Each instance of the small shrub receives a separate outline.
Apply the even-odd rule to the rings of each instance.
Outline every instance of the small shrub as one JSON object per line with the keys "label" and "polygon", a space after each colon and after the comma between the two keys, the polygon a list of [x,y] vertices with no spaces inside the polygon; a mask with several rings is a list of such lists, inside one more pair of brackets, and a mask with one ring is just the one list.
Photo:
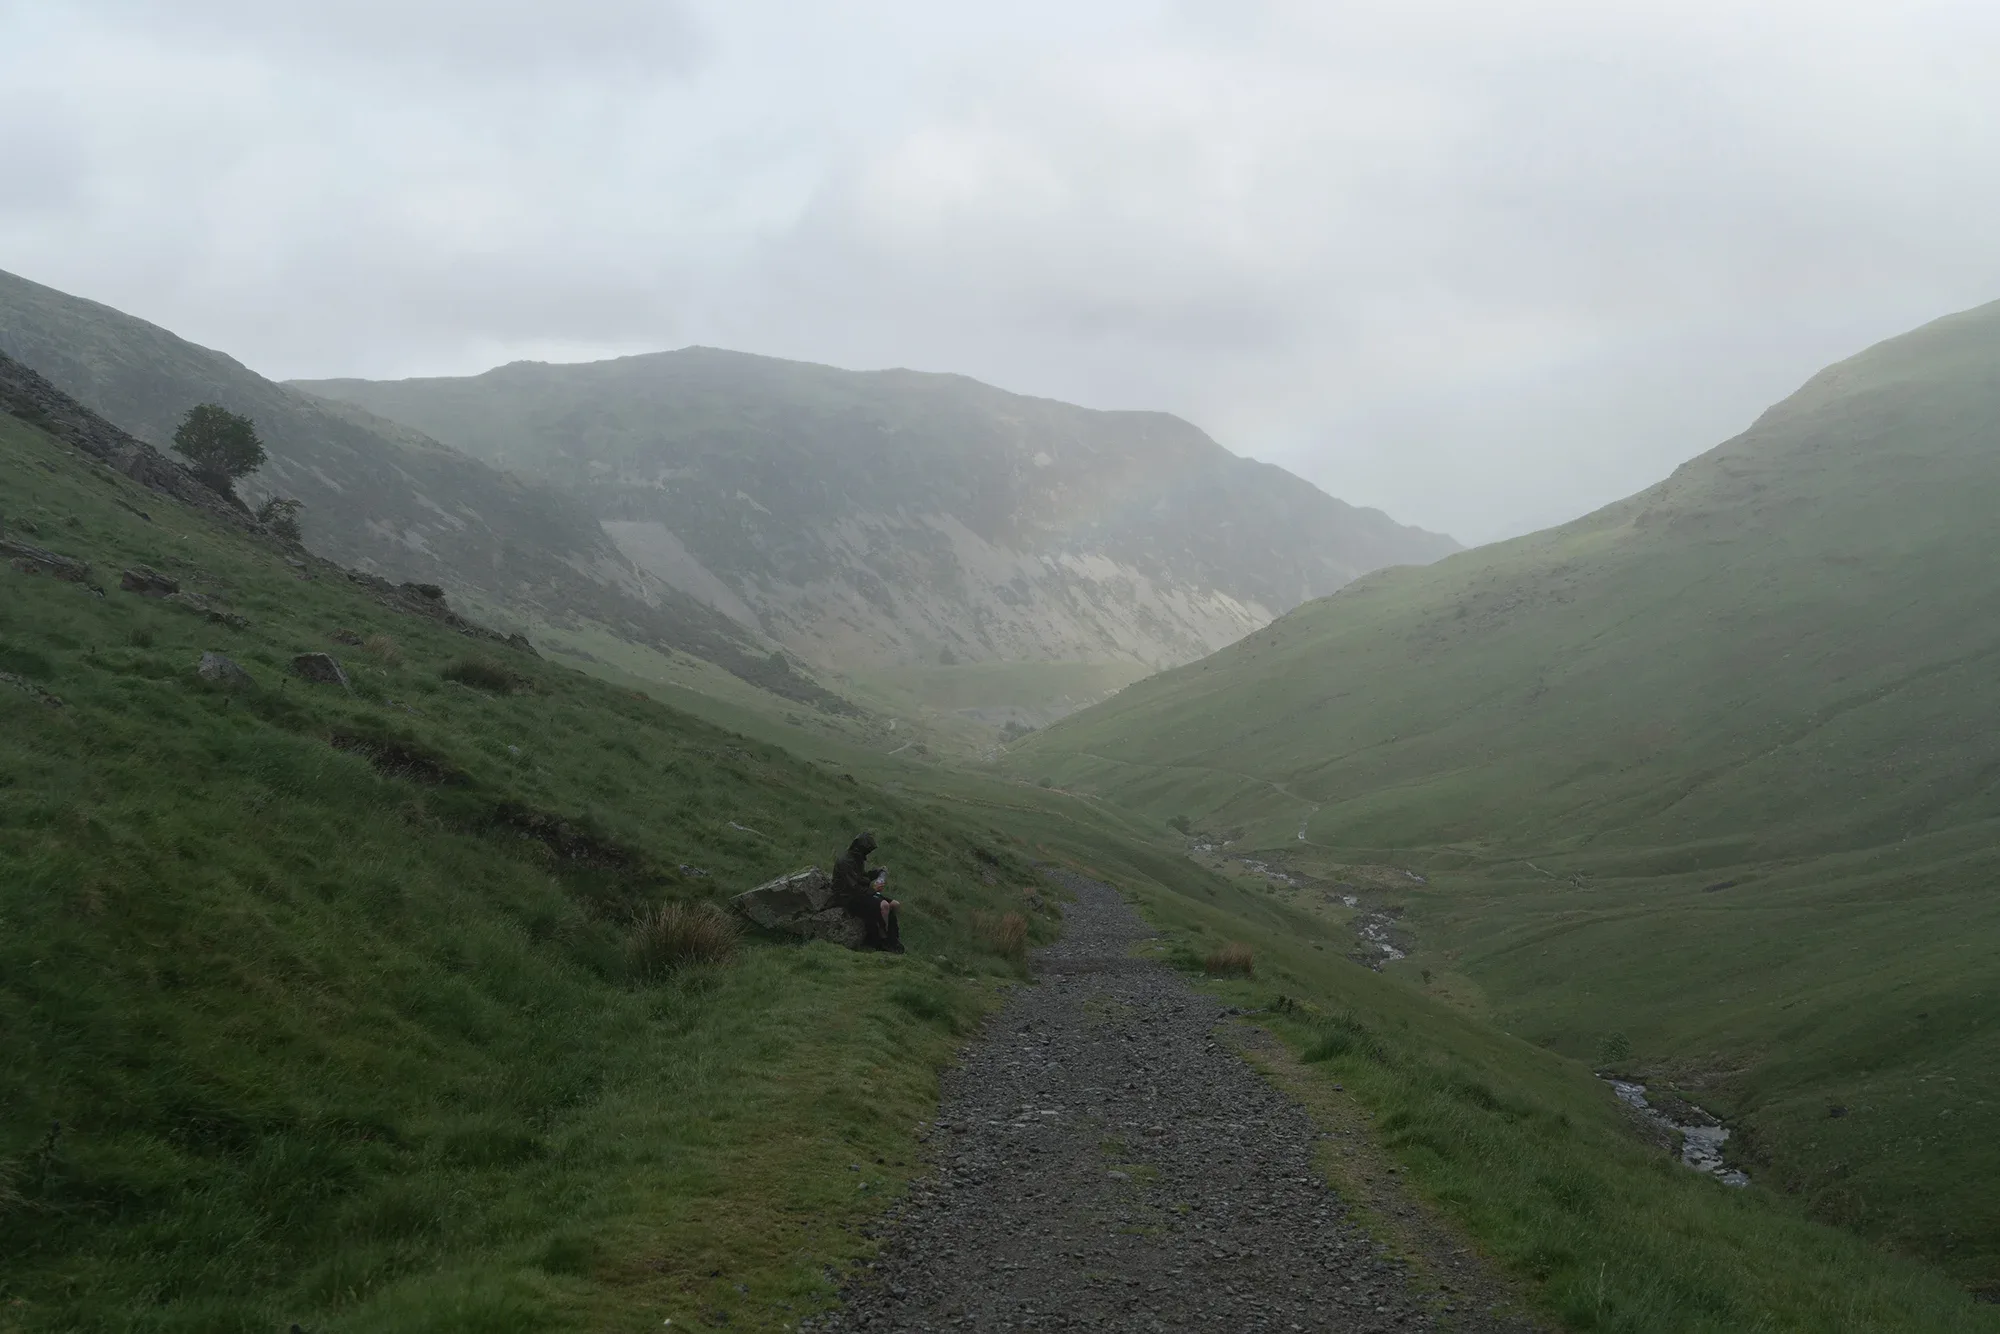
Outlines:
{"label": "small shrub", "polygon": [[478,690],[494,694],[509,694],[527,684],[521,677],[499,665],[482,659],[469,658],[457,661],[444,668],[441,673],[444,679]]}
{"label": "small shrub", "polygon": [[987,914],[977,914],[975,925],[985,943],[1002,957],[1018,963],[1024,959],[1027,945],[1028,925],[1025,916],[1017,912],[1008,912],[996,918]]}
{"label": "small shrub", "polygon": [[1192,831],[1192,821],[1187,815],[1181,814],[1173,817],[1168,821],[1169,825],[1183,835],[1189,835]]}
{"label": "small shrub", "polygon": [[274,497],[265,501],[256,511],[256,519],[275,535],[286,541],[297,543],[302,542],[302,533],[298,516],[304,507],[303,502],[287,497]]}
{"label": "small shrub", "polygon": [[1253,974],[1254,956],[1250,947],[1240,942],[1230,942],[1208,953],[1203,960],[1204,971],[1211,975],[1237,975],[1248,977]]}
{"label": "small shrub", "polygon": [[363,640],[361,646],[364,652],[368,653],[384,666],[393,666],[401,660],[400,649],[395,640],[386,634],[376,633]]}
{"label": "small shrub", "polygon": [[669,902],[638,917],[628,944],[628,958],[633,974],[643,980],[659,979],[692,965],[725,963],[734,955],[740,933],[736,922],[714,904]]}

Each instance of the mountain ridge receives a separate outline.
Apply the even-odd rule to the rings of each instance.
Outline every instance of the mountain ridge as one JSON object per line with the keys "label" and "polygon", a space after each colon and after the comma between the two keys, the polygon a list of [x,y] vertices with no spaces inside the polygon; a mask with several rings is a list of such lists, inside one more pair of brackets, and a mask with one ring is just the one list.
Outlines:
{"label": "mountain ridge", "polygon": [[404,423],[495,464],[530,472],[579,494],[633,559],[809,660],[838,668],[966,661],[1129,660],[1155,667],[1196,658],[1312,595],[1386,562],[1433,559],[1457,544],[1331,497],[1281,469],[1230,454],[1197,428],[1165,412],[1096,410],[1000,389],[960,374],[899,369],[856,371],[699,346],[587,363],[512,362],[476,376],[387,381],[296,381],[297,387]]}
{"label": "mountain ridge", "polygon": [[540,622],[604,625],[634,642],[703,659],[780,696],[830,709],[851,707],[772,653],[772,645],[648,574],[623,555],[571,496],[492,467],[398,424],[378,422],[265,379],[225,353],[208,349],[112,307],[0,271],[0,349],[137,438],[164,450],[182,413],[197,402],[214,401],[254,419],[270,459],[240,487],[252,499],[279,492],[304,501],[302,525],[309,546],[342,564],[397,580],[438,584],[520,630]]}

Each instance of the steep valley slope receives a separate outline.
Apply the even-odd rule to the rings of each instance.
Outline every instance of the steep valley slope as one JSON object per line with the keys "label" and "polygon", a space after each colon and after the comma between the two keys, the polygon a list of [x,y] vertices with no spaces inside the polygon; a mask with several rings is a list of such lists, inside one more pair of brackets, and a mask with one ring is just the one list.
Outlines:
{"label": "steep valley slope", "polygon": [[117,310],[0,271],[0,349],[142,440],[165,447],[185,410],[200,402],[214,402],[253,418],[271,459],[242,485],[248,499],[283,493],[305,503],[301,526],[312,549],[344,564],[394,578],[435,584],[517,628],[535,632],[598,629],[659,653],[697,658],[789,701],[839,708],[847,706],[774,652],[774,645],[645,571],[619,550],[582,506],[561,491],[498,470],[410,430],[275,384],[227,357]]}
{"label": "steep valley slope", "polygon": [[1319,894],[1352,892],[1356,865],[1394,861],[1429,875],[1378,895],[1413,953],[1388,967],[1567,1054],[1680,1086],[1732,1118],[1736,1152],[1760,1184],[1799,1193],[1823,1216],[1946,1263],[1969,1286],[2000,1289],[2000,993],[1990,959],[2000,943],[2000,731],[2000,570],[1992,524],[2000,483],[2000,304],[1946,318],[1829,368],[1750,427],[1649,490],[1549,532],[1358,580],[1208,659],[1142,682],[1017,747],[1008,761],[1023,775],[1187,822],[1206,843],[1225,837]]}
{"label": "steep valley slope", "polygon": [[[1342,1327],[1379,1322],[1391,1284],[1380,1248],[1427,1207],[1449,1214],[1538,1311],[1571,1327],[1665,1334],[1860,1327],[1892,1334],[1994,1331],[2000,1315],[1916,1265],[1874,1253],[1768,1192],[1731,1192],[1642,1141],[1589,1070],[1341,957],[1336,923],[1185,858],[1157,821],[998,776],[823,746],[815,764],[540,657],[419,592],[320,559],[251,524],[170,461],[0,356],[0,1329],[5,1334],[205,1334],[299,1328],[332,1334],[798,1329],[868,1269],[889,1203],[935,1190],[940,1070],[992,1071],[976,1168],[1023,1205],[1051,1184],[1021,1136],[1053,1109],[1018,1106],[1008,1082],[1062,1108],[1102,1215],[1095,1256],[1054,1257],[1149,1329],[1165,1281],[1137,1286],[1155,1256],[1189,1307],[1253,1329],[1299,1272],[1245,1242],[1275,1226],[1270,1191],[1340,1209],[1378,1240],[1314,1225],[1285,1241],[1332,1255],[1317,1315]],[[907,956],[867,954],[756,932],[721,950],[703,908],[766,878],[825,858],[863,825],[878,831],[905,900]],[[973,1207],[965,1236],[921,1239],[958,1279],[1020,1287],[1012,1255],[1049,1257],[1016,1223]],[[1148,961],[1118,955],[1034,862],[1113,884],[1157,932]],[[1027,1022],[968,1061],[982,1016],[1055,1002],[1074,1001],[1068,1023],[1130,1068],[1115,1092],[1087,1056],[1052,1061],[1045,1027]],[[1142,985],[1166,964],[1202,991],[1223,1025],[1165,1024],[1092,978],[1101,969]],[[1286,1156],[1245,1125],[1281,1094],[1324,1123]],[[1463,1244],[1442,1287],[1416,1277],[1419,1322],[1467,1308]],[[1029,988],[1021,947],[1061,939],[1074,985]],[[1215,1104],[1201,1127],[1158,1125],[1161,1093]],[[1252,975],[1204,976],[1203,954],[1225,944],[1256,956]],[[1261,1090],[1226,1051],[1239,1037],[1281,1085]],[[1109,1093],[1130,1123],[1083,1122]],[[1144,1262],[1105,1273],[1112,1250]]]}
{"label": "steep valley slope", "polygon": [[863,373],[702,348],[579,365],[514,364],[465,379],[300,382],[301,388],[403,423],[494,464],[556,482],[580,496],[634,562],[815,664],[848,671],[964,663],[1124,663],[1137,674],[1200,657],[1374,568],[1433,560],[1457,548],[1451,540],[1342,503],[1281,469],[1233,456],[1190,424],[1163,413],[1095,411],[1005,392],[960,376],[894,371]]}

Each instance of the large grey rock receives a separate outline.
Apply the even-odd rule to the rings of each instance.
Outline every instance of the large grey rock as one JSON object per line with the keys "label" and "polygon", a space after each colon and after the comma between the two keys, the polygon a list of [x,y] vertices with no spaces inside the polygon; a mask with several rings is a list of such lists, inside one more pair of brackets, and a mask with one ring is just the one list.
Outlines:
{"label": "large grey rock", "polygon": [[864,939],[860,920],[831,903],[832,885],[829,875],[816,866],[776,879],[733,897],[731,907],[756,925],[812,939],[822,939],[850,948],[858,948]]}
{"label": "large grey rock", "polygon": [[778,928],[826,909],[830,904],[832,887],[830,877],[818,867],[811,867],[773,880],[737,895],[730,901],[737,911],[759,926]]}
{"label": "large grey rock", "polygon": [[250,687],[255,681],[242,667],[226,656],[205,650],[196,669],[198,677],[206,681],[232,689]]}
{"label": "large grey rock", "polygon": [[347,689],[349,684],[344,672],[337,660],[325,653],[304,653],[292,658],[291,669],[293,674],[312,682],[339,685]]}

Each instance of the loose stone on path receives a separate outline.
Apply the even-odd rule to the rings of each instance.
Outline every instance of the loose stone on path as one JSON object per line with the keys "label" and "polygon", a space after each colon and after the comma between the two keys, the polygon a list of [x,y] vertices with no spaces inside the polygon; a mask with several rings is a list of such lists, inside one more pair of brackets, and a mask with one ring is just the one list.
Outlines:
{"label": "loose stone on path", "polygon": [[933,1141],[938,1166],[884,1222],[885,1246],[874,1268],[848,1290],[843,1308],[803,1325],[819,1331],[1076,1330],[1381,1331],[1520,1329],[1461,1309],[1452,1315],[1413,1289],[1406,1269],[1355,1225],[1312,1161],[1321,1134],[1305,1112],[1250,1069],[1228,1037],[1223,1008],[1160,964],[1129,956],[1130,945],[1152,934],[1112,889],[1075,876],[1064,881],[1078,893],[1059,943],[1037,953],[1038,985],[1021,988],[947,1077]]}

